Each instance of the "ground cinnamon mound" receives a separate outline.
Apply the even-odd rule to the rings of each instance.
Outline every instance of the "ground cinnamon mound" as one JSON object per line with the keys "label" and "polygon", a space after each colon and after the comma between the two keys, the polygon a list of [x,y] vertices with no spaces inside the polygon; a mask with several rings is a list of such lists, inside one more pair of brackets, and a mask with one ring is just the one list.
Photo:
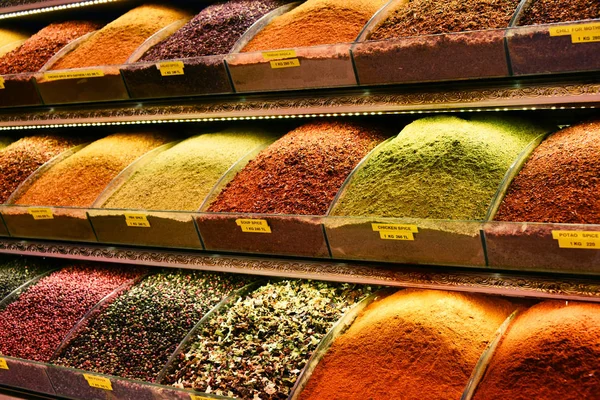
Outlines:
{"label": "ground cinnamon mound", "polygon": [[480,295],[427,290],[409,290],[402,290],[367,307],[345,334],[337,339],[315,370],[300,398],[304,400],[327,399],[415,399],[423,400],[432,399],[446,400],[460,398],[477,361],[498,328],[515,308],[510,302],[497,298]]}
{"label": "ground cinnamon mound", "polygon": [[600,392],[600,373],[597,366],[600,355],[600,305],[559,301],[546,301],[531,308],[518,317],[510,328],[497,350],[486,373],[473,398],[482,400],[507,399],[565,400],[598,399]]}
{"label": "ground cinnamon mound", "polygon": [[189,14],[176,8],[160,5],[148,4],[135,8],[104,27],[83,43],[76,49],[60,59],[57,63],[52,66],[54,70],[119,64],[123,64],[138,47],[149,37],[164,27],[176,21],[190,16]]}
{"label": "ground cinnamon mound", "polygon": [[276,18],[252,39],[242,51],[248,52],[291,47],[301,47],[353,42],[371,17],[388,0],[309,0],[291,11]]}

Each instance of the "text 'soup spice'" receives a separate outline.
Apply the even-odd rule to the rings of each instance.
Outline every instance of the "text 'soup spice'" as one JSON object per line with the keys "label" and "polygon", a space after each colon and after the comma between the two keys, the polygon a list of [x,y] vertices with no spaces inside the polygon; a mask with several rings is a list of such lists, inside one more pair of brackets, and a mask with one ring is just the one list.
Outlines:
{"label": "text 'soup spice'", "polygon": [[302,281],[282,281],[265,285],[238,301],[225,311],[209,320],[198,332],[195,340],[186,354],[181,354],[177,371],[167,377],[167,382],[180,387],[193,388],[200,391],[247,399],[286,399],[298,376],[317,346],[333,325],[349,308],[370,292],[370,288],[352,285]]}
{"label": "text 'soup spice'", "polygon": [[53,362],[57,364],[105,374],[154,382],[171,355],[189,331],[205,314],[235,289],[241,288],[246,280],[242,276],[180,271],[176,272],[162,272],[149,276],[112,302],[95,318],[89,321],[75,336]]}

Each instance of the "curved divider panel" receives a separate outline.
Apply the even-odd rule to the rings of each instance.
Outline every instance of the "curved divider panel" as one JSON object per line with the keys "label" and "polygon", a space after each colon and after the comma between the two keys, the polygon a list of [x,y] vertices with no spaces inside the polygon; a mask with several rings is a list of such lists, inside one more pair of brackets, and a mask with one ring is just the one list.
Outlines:
{"label": "curved divider panel", "polygon": [[35,74],[38,90],[45,104],[81,103],[103,101],[128,100],[129,96],[119,70],[119,66],[101,66],[61,70],[51,70],[52,66],[60,59],[74,50],[97,32],[92,32],[73,41],[62,49],[44,66],[40,72]]}
{"label": "curved divider panel", "polygon": [[536,0],[525,0],[510,28],[507,32],[507,44],[513,75],[523,75],[591,71],[600,69],[600,19],[572,22],[525,26],[521,26],[523,15]]}

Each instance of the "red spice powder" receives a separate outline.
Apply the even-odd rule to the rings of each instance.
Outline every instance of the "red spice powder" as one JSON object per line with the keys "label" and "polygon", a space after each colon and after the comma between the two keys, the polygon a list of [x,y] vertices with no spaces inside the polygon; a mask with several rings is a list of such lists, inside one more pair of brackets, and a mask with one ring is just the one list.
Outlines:
{"label": "red spice powder", "polygon": [[481,400],[531,399],[542,400],[567,400],[598,399],[600,395],[600,373],[598,369],[600,357],[600,305],[583,303],[558,301],[547,301],[534,306],[522,314],[514,321],[497,349],[485,375],[475,394],[474,399]]}
{"label": "red spice powder", "polygon": [[53,273],[30,288],[0,312],[0,354],[39,361],[47,362],[67,334],[84,315],[91,308],[105,296],[127,281],[140,275],[140,270],[132,267],[121,269],[113,267],[107,268],[88,266],[72,266]]}
{"label": "red spice powder", "polygon": [[32,136],[23,138],[13,143],[0,151],[0,184],[0,203],[5,203],[10,196],[17,188],[26,179],[41,166],[52,158],[69,149],[81,143],[83,139],[75,138],[69,138],[52,135],[41,135],[39,136]]}
{"label": "red spice powder", "polygon": [[209,208],[210,212],[228,212],[315,215],[324,215],[347,176],[366,154],[385,138],[384,133],[377,128],[358,123],[348,122],[312,122],[290,132],[263,151],[242,170],[235,177],[223,190]]}
{"label": "red spice powder", "polygon": [[15,203],[25,205],[71,206],[90,207],[106,187],[120,172],[139,157],[153,149],[172,140],[168,135],[152,133],[114,134],[94,142],[72,156],[57,164],[42,175]]}
{"label": "red spice powder", "polygon": [[439,400],[460,399],[469,378],[478,359],[498,328],[515,308],[509,301],[487,296],[437,291],[407,289],[375,302],[365,309],[349,329],[335,341],[315,370],[300,398],[304,400],[329,399],[359,400],[420,399],[434,399]]}
{"label": "red spice powder", "polygon": [[600,224],[600,155],[600,120],[583,123],[565,129],[554,134],[542,143],[532,154],[523,168],[511,184],[495,218],[499,221],[517,221]]}

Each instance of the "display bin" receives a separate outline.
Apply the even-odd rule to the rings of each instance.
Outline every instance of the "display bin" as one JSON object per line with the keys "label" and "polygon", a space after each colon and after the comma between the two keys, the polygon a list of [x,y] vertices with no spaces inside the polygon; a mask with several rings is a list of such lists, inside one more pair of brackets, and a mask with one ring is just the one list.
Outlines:
{"label": "display bin", "polygon": [[9,237],[10,235],[5,223],[4,221],[0,216],[0,237]]}
{"label": "display bin", "polygon": [[220,55],[170,60],[164,60],[157,62],[138,62],[148,50],[173,34],[188,21],[182,20],[164,28],[148,39],[132,55],[126,64],[120,68],[131,98],[153,98],[189,96],[211,94],[224,94],[233,92],[228,73],[224,61],[226,55]]}
{"label": "display bin", "polygon": [[0,77],[0,82],[3,82],[0,89],[0,107],[7,107],[30,106],[39,105],[43,104],[35,83],[35,73],[24,73],[22,74],[14,74],[4,75]]}
{"label": "display bin", "polygon": [[55,395],[55,392],[47,374],[48,365],[42,363],[4,356],[0,356],[0,364],[5,364],[6,368],[0,368],[0,385],[9,386],[46,394]]}
{"label": "display bin", "polygon": [[48,61],[41,71],[35,74],[38,90],[45,104],[83,103],[90,102],[123,100],[130,99],[118,65],[88,67],[63,70],[52,70],[53,66],[64,56],[74,50],[92,36],[96,32],[92,32],[73,41],[62,49]]}

